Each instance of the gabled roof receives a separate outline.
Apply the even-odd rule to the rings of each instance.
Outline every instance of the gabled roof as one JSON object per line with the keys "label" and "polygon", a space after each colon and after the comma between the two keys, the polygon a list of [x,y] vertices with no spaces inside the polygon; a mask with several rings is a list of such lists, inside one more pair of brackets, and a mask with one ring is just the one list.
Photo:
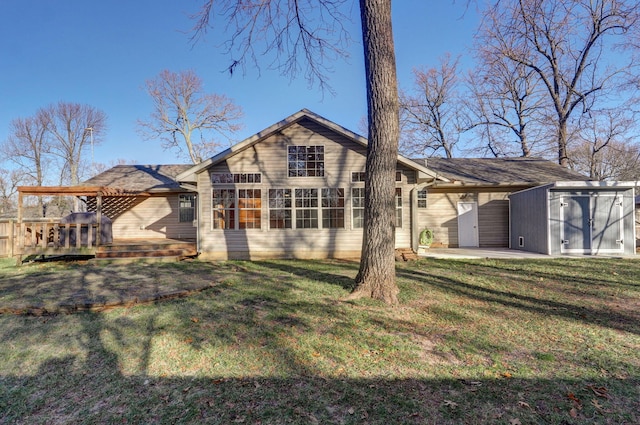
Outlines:
{"label": "gabled roof", "polygon": [[118,165],[95,176],[83,183],[83,185],[99,186],[123,189],[131,191],[159,192],[176,191],[184,191],[176,179],[178,174],[193,167],[193,164],[174,164],[172,165]]}
{"label": "gabled roof", "polygon": [[[192,182],[196,181],[196,175],[204,171],[210,167],[223,161],[247,149],[273,135],[305,119],[308,119],[333,131],[341,135],[354,142],[366,147],[368,143],[366,138],[343,127],[325,118],[306,109],[302,109],[296,113],[257,133],[207,160],[196,165],[176,177],[178,181],[185,182]],[[410,168],[417,170],[423,179],[440,179],[440,176],[420,163],[417,163],[403,156],[398,155],[398,162]],[[447,181],[447,178],[441,180]]]}
{"label": "gabled roof", "polygon": [[415,162],[420,162],[430,169],[446,177],[453,182],[461,184],[486,185],[501,185],[505,184],[516,185],[538,185],[558,181],[583,181],[589,179],[585,176],[565,168],[551,161],[538,158],[436,158],[414,159]]}

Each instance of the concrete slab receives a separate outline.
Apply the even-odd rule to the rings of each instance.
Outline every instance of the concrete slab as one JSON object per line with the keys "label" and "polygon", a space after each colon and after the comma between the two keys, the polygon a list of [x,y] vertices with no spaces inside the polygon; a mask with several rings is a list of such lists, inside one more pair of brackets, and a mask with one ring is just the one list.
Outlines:
{"label": "concrete slab", "polygon": [[[428,249],[420,249],[418,253],[418,257],[424,257],[446,259],[482,259],[486,258],[499,259],[536,259],[546,259],[555,258],[554,256],[543,254],[505,248],[430,248]],[[606,254],[601,254],[597,255],[562,255],[563,258],[569,257],[574,258],[640,258],[636,255]]]}
{"label": "concrete slab", "polygon": [[420,257],[424,257],[446,259],[481,259],[485,258],[504,259],[514,259],[537,258],[549,259],[552,256],[542,254],[504,248],[494,248],[490,249],[486,248],[430,248],[425,250],[421,250],[417,253]]}

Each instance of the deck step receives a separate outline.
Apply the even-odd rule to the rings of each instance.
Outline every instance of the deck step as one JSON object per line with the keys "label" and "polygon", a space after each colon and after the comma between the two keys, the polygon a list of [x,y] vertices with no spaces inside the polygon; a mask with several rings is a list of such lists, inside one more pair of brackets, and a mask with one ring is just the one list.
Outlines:
{"label": "deck step", "polygon": [[100,265],[117,264],[144,263],[155,263],[174,262],[178,262],[185,257],[158,256],[152,257],[145,257],[137,256],[135,257],[122,257],[100,258],[96,257],[89,260],[92,263]]}
{"label": "deck step", "polygon": [[167,258],[171,261],[188,257],[192,257],[197,255],[196,243],[174,242],[176,243],[168,242],[141,242],[139,243],[116,243],[112,245],[103,245],[97,248],[95,258],[99,260],[128,259],[134,259]]}
{"label": "deck step", "polygon": [[418,255],[410,248],[400,248],[395,250],[396,261],[407,261],[418,260]]}

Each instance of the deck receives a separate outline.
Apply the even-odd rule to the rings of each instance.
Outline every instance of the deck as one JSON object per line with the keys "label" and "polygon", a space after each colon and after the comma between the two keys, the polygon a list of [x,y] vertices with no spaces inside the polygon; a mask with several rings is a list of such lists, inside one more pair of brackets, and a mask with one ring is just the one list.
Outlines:
{"label": "deck", "polygon": [[197,246],[195,240],[190,240],[158,238],[149,239],[127,238],[100,239],[100,228],[99,224],[62,223],[55,219],[42,219],[19,222],[9,221],[3,224],[3,256],[16,258],[18,264],[30,257],[82,256],[105,260],[150,258],[161,259],[180,259],[197,255]]}

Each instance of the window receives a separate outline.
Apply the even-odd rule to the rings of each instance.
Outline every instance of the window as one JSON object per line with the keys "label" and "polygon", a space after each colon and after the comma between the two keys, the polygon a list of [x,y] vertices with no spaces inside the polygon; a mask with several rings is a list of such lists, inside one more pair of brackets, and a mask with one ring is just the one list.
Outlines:
{"label": "window", "polygon": [[196,198],[194,194],[180,194],[179,197],[179,222],[193,222],[195,219],[195,200]]}
{"label": "window", "polygon": [[352,188],[352,206],[353,224],[353,228],[364,228],[364,188]]}
{"label": "window", "polygon": [[320,177],[324,176],[324,146],[288,146],[288,177]]}
{"label": "window", "polygon": [[211,182],[215,184],[223,184],[246,183],[261,183],[261,173],[211,173]]}
{"label": "window", "polygon": [[239,229],[257,229],[261,228],[261,189],[238,189],[238,210],[239,224],[238,222]]}
{"label": "window", "polygon": [[[352,204],[353,224],[353,228],[363,228],[364,222],[364,188],[352,188]],[[395,194],[396,220],[396,228],[402,228],[402,223],[403,206],[402,201],[402,188],[395,188]]]}
{"label": "window", "polygon": [[318,189],[295,189],[295,218],[296,228],[318,228]]}
{"label": "window", "polygon": [[395,204],[396,206],[396,228],[402,228],[403,221],[402,218],[402,209],[402,189],[400,188],[396,188]]}
{"label": "window", "polygon": [[286,228],[292,228],[292,189],[269,189],[269,226],[271,229]]}
{"label": "window", "polygon": [[427,208],[427,191],[428,190],[424,189],[417,192],[417,207],[420,208]]}
{"label": "window", "polygon": [[213,222],[213,229],[235,229],[235,208],[236,204],[235,199],[235,189],[214,189],[212,194]]}
{"label": "window", "polygon": [[324,188],[321,190],[322,194],[322,228],[344,228],[344,188]]}
{"label": "window", "polygon": [[365,172],[352,172],[352,182],[364,182],[365,180]]}

